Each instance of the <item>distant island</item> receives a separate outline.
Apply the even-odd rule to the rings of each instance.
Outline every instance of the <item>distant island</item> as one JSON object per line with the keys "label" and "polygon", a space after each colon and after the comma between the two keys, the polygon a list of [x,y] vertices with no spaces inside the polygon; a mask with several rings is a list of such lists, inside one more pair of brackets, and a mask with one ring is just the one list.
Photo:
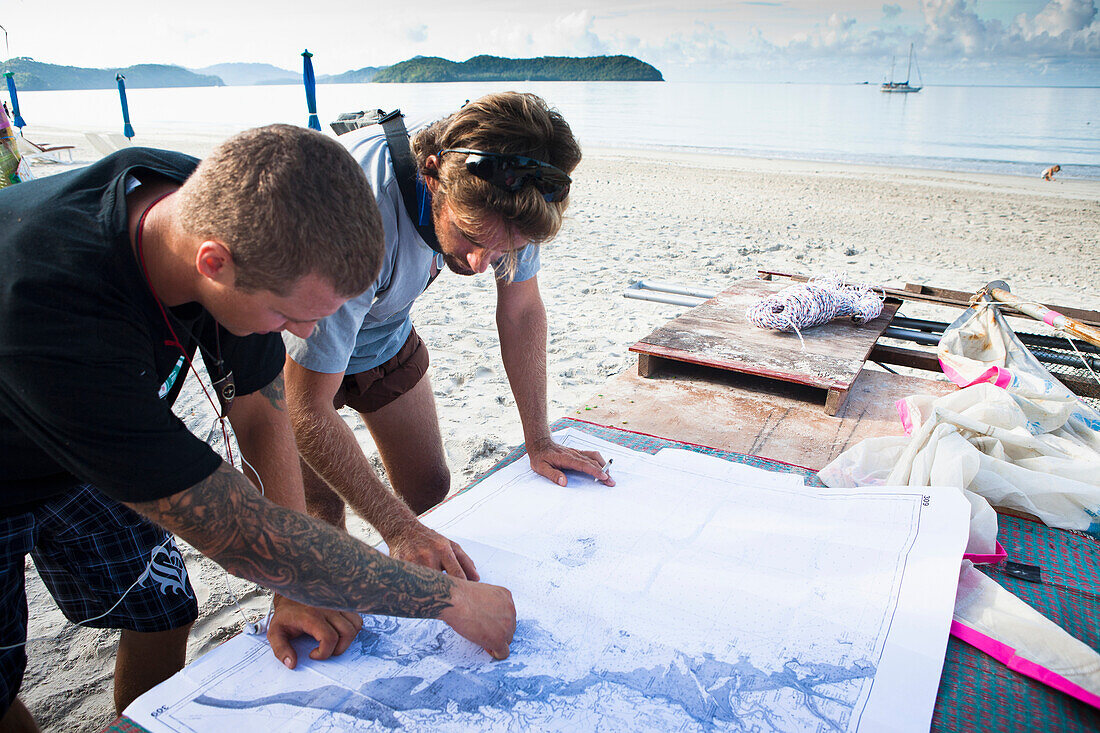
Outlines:
{"label": "distant island", "polygon": [[651,65],[631,56],[561,57],[545,57],[518,59],[481,55],[460,63],[437,57],[418,57],[384,68],[375,75],[373,81],[383,83],[458,82],[502,81],[664,81],[661,72]]}
{"label": "distant island", "polygon": [[27,91],[100,89],[116,87],[116,74],[122,73],[129,87],[178,87],[225,86],[223,80],[218,76],[200,74],[175,65],[143,64],[120,68],[97,69],[59,65],[39,62],[27,57],[16,57],[8,60],[3,66],[5,71],[11,71],[19,89]]}
{"label": "distant island", "polygon": [[196,69],[188,69],[193,73],[218,77],[228,86],[262,85],[273,84],[292,84],[301,82],[301,72],[295,72],[268,64],[260,63],[223,63]]}
{"label": "distant island", "polygon": [[[366,67],[337,74],[317,75],[317,83],[363,83],[370,82],[405,83],[479,81],[664,81],[661,72],[651,65],[631,56],[561,57],[545,57],[517,59],[480,55],[460,63],[437,57],[417,57],[386,67]],[[16,57],[3,64],[4,70],[12,72],[18,88],[25,91],[46,91],[114,88],[116,73],[125,76],[128,88],[137,88],[266,85],[301,83],[301,73],[266,64],[246,63],[217,64],[199,69],[187,69],[176,65],[143,64],[126,67],[101,69],[58,65],[40,62],[28,57]]]}

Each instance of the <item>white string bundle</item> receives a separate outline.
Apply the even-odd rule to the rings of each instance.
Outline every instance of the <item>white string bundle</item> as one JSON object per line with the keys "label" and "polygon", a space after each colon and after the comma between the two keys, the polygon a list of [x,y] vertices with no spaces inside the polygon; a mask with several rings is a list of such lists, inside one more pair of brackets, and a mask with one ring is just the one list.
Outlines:
{"label": "white string bundle", "polygon": [[820,325],[840,317],[849,317],[855,322],[861,324],[874,319],[882,312],[883,298],[867,285],[846,283],[839,275],[830,275],[809,282],[795,284],[761,300],[748,308],[746,316],[750,323],[760,328],[797,333],[801,341],[801,330]]}

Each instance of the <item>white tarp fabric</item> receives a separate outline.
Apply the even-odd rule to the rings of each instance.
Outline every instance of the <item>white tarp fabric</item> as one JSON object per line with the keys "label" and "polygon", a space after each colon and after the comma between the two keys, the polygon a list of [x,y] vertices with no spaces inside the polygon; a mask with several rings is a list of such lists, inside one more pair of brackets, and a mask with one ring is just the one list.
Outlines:
{"label": "white tarp fabric", "polygon": [[[992,653],[1012,668],[1093,704],[1093,697],[1100,699],[1100,655],[993,581],[968,561],[963,561],[954,611],[954,619],[985,637],[995,639],[1008,649],[992,649],[979,637],[963,636],[966,640]],[[1065,684],[1064,680],[1092,695],[1084,694]]]}
{"label": "white tarp fabric", "polygon": [[1024,511],[1055,527],[1084,531],[1100,537],[1100,416],[1049,374],[1016,337],[1001,315],[991,306],[966,311],[944,334],[938,351],[945,373],[964,388],[938,399],[919,394],[898,402],[898,412],[909,436],[870,439],[845,452],[821,471],[821,478],[829,486],[890,485],[950,485],[962,490],[973,506],[970,551],[991,555],[996,532],[995,517],[988,504]]}
{"label": "white tarp fabric", "polygon": [[[939,398],[919,394],[899,401],[897,408],[907,436],[867,439],[842,454],[820,472],[820,479],[831,487],[879,485],[952,486],[962,491],[972,505],[968,554],[994,555],[998,520],[992,506],[1012,508],[1034,515],[1050,526],[1078,530],[1100,537],[1100,414],[1088,407],[1052,376],[1022,344],[995,307],[982,303],[968,310],[945,331],[938,353],[944,372],[962,389]],[[1054,680],[1059,674],[1093,695],[1100,694],[1100,656],[966,562],[964,566],[955,611],[958,621],[1026,659],[1037,678],[1066,691]]]}

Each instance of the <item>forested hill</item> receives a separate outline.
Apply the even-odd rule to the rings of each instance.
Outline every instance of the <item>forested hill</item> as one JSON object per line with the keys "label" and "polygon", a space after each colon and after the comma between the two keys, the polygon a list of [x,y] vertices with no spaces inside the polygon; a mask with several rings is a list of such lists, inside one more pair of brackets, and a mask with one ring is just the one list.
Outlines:
{"label": "forested hill", "polygon": [[[394,82],[398,83],[479,81],[664,81],[661,72],[651,65],[631,56],[561,57],[545,57],[517,59],[480,55],[460,63],[437,57],[416,57],[388,67],[367,67],[338,74],[318,75],[318,83]],[[225,86],[227,80],[232,85],[301,83],[298,74],[268,65],[233,63],[192,70],[173,65],[146,64],[104,69],[68,66],[40,62],[28,57],[16,57],[2,63],[3,71],[12,71],[18,88],[25,91],[90,89],[114,88],[116,74],[123,73],[129,88]]]}
{"label": "forested hill", "polygon": [[664,81],[661,72],[651,65],[631,56],[563,57],[543,57],[524,59],[515,59],[483,55],[474,57],[464,62],[453,62],[439,57],[417,57],[382,69],[373,78],[374,82],[411,83],[420,82],[501,81]]}
{"label": "forested hill", "polygon": [[218,76],[198,74],[178,66],[154,64],[143,64],[122,68],[99,69],[67,66],[39,62],[27,57],[16,57],[4,63],[3,70],[12,72],[18,88],[26,91],[112,88],[116,86],[116,74],[122,73],[129,88],[163,87],[224,86],[224,82]]}

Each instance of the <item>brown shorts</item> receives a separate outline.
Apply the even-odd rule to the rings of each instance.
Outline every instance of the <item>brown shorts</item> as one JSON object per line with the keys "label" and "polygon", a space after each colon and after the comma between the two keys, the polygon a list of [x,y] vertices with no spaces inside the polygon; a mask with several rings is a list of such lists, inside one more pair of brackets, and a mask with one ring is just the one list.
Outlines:
{"label": "brown shorts", "polygon": [[422,378],[426,372],[429,362],[428,350],[414,328],[405,343],[396,355],[381,365],[363,372],[345,376],[334,398],[334,406],[338,409],[345,405],[363,413],[371,413],[384,407],[412,389]]}

